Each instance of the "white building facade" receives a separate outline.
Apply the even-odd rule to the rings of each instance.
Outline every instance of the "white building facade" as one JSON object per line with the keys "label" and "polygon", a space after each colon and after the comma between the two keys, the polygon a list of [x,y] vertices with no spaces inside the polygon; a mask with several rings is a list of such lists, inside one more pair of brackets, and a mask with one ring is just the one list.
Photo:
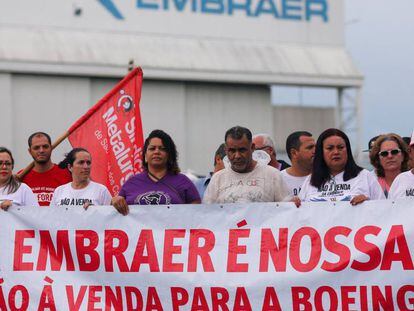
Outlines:
{"label": "white building facade", "polygon": [[[225,130],[234,125],[244,125],[255,133],[268,132],[282,146],[287,134],[280,131],[309,130],[318,135],[325,127],[342,124],[333,110],[278,109],[271,105],[270,85],[286,85],[334,88],[338,90],[338,105],[340,109],[343,89],[362,87],[363,78],[346,52],[344,38],[344,2],[340,0],[87,0],[68,1],[40,0],[2,0],[0,15],[0,99],[2,115],[0,144],[10,148],[15,155],[17,168],[25,166],[30,160],[27,150],[27,137],[34,131],[46,131],[56,138],[65,132],[68,127],[125,75],[130,60],[143,68],[144,76],[141,107],[145,137],[152,129],[160,128],[171,134],[178,147],[182,169],[191,169],[198,173],[206,173],[211,169],[214,151],[223,140]],[[58,162],[71,147],[65,142],[54,152],[54,160]]]}

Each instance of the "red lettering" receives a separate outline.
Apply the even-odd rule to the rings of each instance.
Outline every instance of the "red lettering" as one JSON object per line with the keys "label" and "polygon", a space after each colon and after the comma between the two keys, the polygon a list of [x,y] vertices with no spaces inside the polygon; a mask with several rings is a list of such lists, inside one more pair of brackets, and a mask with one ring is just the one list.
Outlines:
{"label": "red lettering", "polygon": [[320,311],[326,310],[323,305],[323,296],[326,292],[328,294],[329,298],[330,305],[329,310],[332,311],[338,310],[338,299],[337,295],[335,291],[332,287],[326,286],[321,286],[316,290],[315,295],[314,301],[315,303],[315,309],[318,310],[322,310]]}
{"label": "red lettering", "polygon": [[[155,245],[152,230],[141,230],[134,255],[131,267],[131,272],[139,272],[141,264],[148,264],[150,272],[160,272]],[[144,254],[145,250],[148,254],[146,257]]]}
{"label": "red lettering", "polygon": [[[99,267],[99,253],[95,250],[97,247],[99,242],[99,238],[98,234],[94,231],[90,230],[77,230],[75,239],[77,256],[78,257],[79,267],[80,271],[96,271]],[[89,241],[89,245],[85,245],[86,240]],[[89,262],[87,262],[87,257],[89,257]]]}
{"label": "red lettering", "polygon": [[163,311],[163,308],[160,299],[158,295],[155,287],[149,287],[148,289],[146,307],[146,311],[152,311],[154,310]]}
{"label": "red lettering", "polygon": [[40,297],[38,308],[38,310],[45,310],[56,311],[56,308],[53,294],[52,287],[49,285],[45,285],[42,291],[42,293]]}
{"label": "red lettering", "polygon": [[[121,288],[122,287],[118,286],[115,287],[116,293],[114,293],[114,292],[110,286],[105,286],[105,311],[113,311],[111,310],[118,311],[122,311],[123,309],[123,305]],[[132,308],[128,308],[128,310],[132,310]],[[126,293],[127,292],[127,288],[125,288]],[[128,295],[127,298],[128,300]]]}
{"label": "red lettering", "polygon": [[227,261],[227,272],[248,272],[248,263],[238,263],[237,258],[239,254],[246,254],[246,245],[239,245],[239,238],[245,238],[249,237],[250,233],[250,229],[231,229],[229,232],[228,258]]}
{"label": "red lettering", "polygon": [[[197,272],[197,258],[200,257],[203,266],[204,272],[215,272],[212,262],[211,258],[209,254],[215,245],[215,237],[213,232],[209,230],[201,229],[190,229],[190,235],[188,259],[188,272]],[[204,241],[204,246],[199,246],[199,242],[202,238]]]}
{"label": "red lettering", "polygon": [[372,296],[373,310],[381,310],[381,306],[383,310],[387,310],[391,311],[395,309],[394,308],[392,293],[392,287],[390,286],[385,286],[385,298],[384,295],[383,295],[379,286],[373,286],[372,289]]}
{"label": "red lettering", "polygon": [[292,298],[292,308],[293,310],[310,311],[312,310],[312,305],[309,301],[310,297],[311,294],[309,289],[305,287],[293,287],[291,288]]}
{"label": "red lettering", "polygon": [[341,271],[347,267],[350,261],[351,253],[348,247],[338,242],[334,239],[339,235],[344,235],[342,236],[348,237],[352,230],[350,228],[341,226],[337,226],[332,228],[327,231],[324,237],[324,243],[326,250],[338,256],[339,258],[338,262],[333,263],[326,261],[322,262],[321,269],[327,271],[336,272]]}
{"label": "red lettering", "polygon": [[[391,266],[394,261],[401,261],[404,270],[413,270],[414,268],[413,263],[408,246],[403,227],[401,224],[392,226],[387,239],[384,250],[381,267],[380,270],[391,270]],[[398,247],[399,253],[395,253],[395,245],[399,246]]]}
{"label": "red lettering", "polygon": [[368,311],[368,301],[367,286],[361,286],[360,289],[360,301],[361,311]]}
{"label": "red lettering", "polygon": [[182,250],[182,246],[174,245],[174,239],[179,238],[183,238],[185,235],[185,229],[165,229],[164,245],[163,268],[163,272],[183,272],[183,263],[173,263],[173,254],[181,254]]}
{"label": "red lettering", "polygon": [[179,311],[180,306],[183,306],[187,304],[189,299],[189,297],[188,293],[184,288],[180,287],[171,287],[170,292],[171,290],[171,292],[173,311]]}
{"label": "red lettering", "polygon": [[203,291],[201,287],[196,287],[194,290],[193,300],[191,310],[198,311],[209,311],[209,308]]}
{"label": "red lettering", "polygon": [[259,272],[268,272],[269,256],[272,260],[273,266],[275,271],[286,272],[287,251],[288,228],[279,228],[279,239],[277,245],[271,229],[262,229],[261,234],[261,242],[260,257]]}
{"label": "red lettering", "polygon": [[[320,259],[321,255],[321,239],[318,233],[314,228],[308,227],[302,227],[295,232],[292,237],[290,244],[289,254],[292,267],[297,271],[302,272],[308,272],[314,269],[317,265]],[[309,236],[311,241],[311,245],[309,259],[307,263],[303,263],[300,256],[301,250],[301,244],[302,240],[305,236]]]}
{"label": "red lettering", "polygon": [[[413,311],[414,309],[414,299],[413,295],[414,291],[414,285],[405,285],[400,288],[397,293],[397,302],[399,310],[404,311]],[[408,299],[408,304],[409,302],[411,308],[408,307],[406,303],[406,295],[409,291],[410,292],[412,297]]]}
{"label": "red lettering", "polygon": [[252,311],[251,305],[244,287],[237,287],[235,297],[234,305],[233,310],[236,311]]}
{"label": "red lettering", "polygon": [[37,264],[37,271],[45,271],[48,257],[50,256],[51,271],[60,271],[64,255],[66,263],[66,267],[67,271],[75,271],[74,263],[70,247],[68,230],[58,230],[57,233],[56,250],[49,231],[45,230],[39,230],[40,240],[40,246],[38,259]]}
{"label": "red lettering", "polygon": [[[2,288],[0,287],[0,310],[3,311],[7,310],[6,302],[3,292]],[[0,280],[0,286],[3,283],[3,279],[1,277]]]}
{"label": "red lettering", "polygon": [[367,262],[363,262],[356,260],[352,261],[351,268],[359,271],[368,271],[373,270],[378,267],[381,261],[381,251],[376,245],[365,240],[366,235],[372,235],[376,236],[381,232],[381,228],[374,226],[364,226],[357,231],[355,235],[354,240],[355,248],[360,251],[364,254],[368,255],[369,259]]}
{"label": "red lettering", "polygon": [[127,308],[126,309],[130,311],[141,311],[143,308],[143,298],[141,293],[139,289],[135,287],[131,287],[127,286],[126,288],[125,286],[126,304]]}
{"label": "red lettering", "polygon": [[[29,294],[27,290],[24,286],[20,285],[17,285],[12,287],[9,293],[8,300],[9,306],[11,310],[12,311],[24,311],[28,309],[29,301]],[[16,296],[19,291],[20,293],[21,299],[21,303],[20,308],[16,306]]]}
{"label": "red lettering", "polygon": [[274,288],[272,287],[267,287],[265,293],[262,309],[262,311],[281,311],[282,309],[279,302],[277,294]]}
{"label": "red lettering", "polygon": [[[104,249],[105,271],[112,272],[114,271],[113,264],[113,258],[115,258],[119,268],[119,272],[129,272],[128,265],[125,258],[124,253],[128,247],[128,236],[124,231],[120,230],[105,230],[105,245]],[[114,242],[116,239],[118,242],[118,246],[114,246]]]}
{"label": "red lettering", "polygon": [[220,311],[218,310],[225,311],[229,311],[227,304],[229,300],[229,294],[227,290],[225,288],[221,287],[211,287],[210,292],[211,292],[212,306],[212,311]]}
{"label": "red lettering", "polygon": [[32,250],[32,246],[24,245],[25,239],[32,239],[36,236],[34,230],[16,230],[15,235],[14,259],[13,268],[14,271],[33,271],[33,262],[23,262],[23,254],[31,254]]}
{"label": "red lettering", "polygon": [[74,300],[73,286],[66,286],[66,294],[68,301],[69,310],[74,311],[78,311],[80,308],[84,299],[87,288],[87,286],[81,286],[78,294],[75,301],[75,298]]}
{"label": "red lettering", "polygon": [[[356,286],[341,286],[341,293],[342,307],[342,311],[349,311],[349,305],[355,303],[355,298],[349,296],[349,293],[355,293],[356,291]],[[351,309],[354,310],[355,308]]]}
{"label": "red lettering", "polygon": [[95,304],[100,302],[101,300],[101,298],[95,294],[98,292],[102,292],[102,286],[89,286],[88,305],[87,311],[98,311],[102,310],[100,309],[95,308]]}

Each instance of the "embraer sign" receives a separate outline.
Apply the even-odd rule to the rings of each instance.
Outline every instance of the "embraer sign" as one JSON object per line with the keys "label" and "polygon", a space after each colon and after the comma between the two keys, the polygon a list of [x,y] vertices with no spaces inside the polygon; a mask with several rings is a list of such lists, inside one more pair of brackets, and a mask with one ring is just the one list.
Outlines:
{"label": "embraer sign", "polygon": [[[240,14],[250,17],[270,16],[277,19],[307,21],[317,18],[324,22],[328,22],[328,5],[327,0],[260,0],[256,1],[250,0],[136,0],[136,7],[138,10],[165,11],[174,11],[179,12],[188,11],[201,14],[229,15]],[[123,15],[116,5],[114,0],[98,0],[116,19],[124,19]]]}

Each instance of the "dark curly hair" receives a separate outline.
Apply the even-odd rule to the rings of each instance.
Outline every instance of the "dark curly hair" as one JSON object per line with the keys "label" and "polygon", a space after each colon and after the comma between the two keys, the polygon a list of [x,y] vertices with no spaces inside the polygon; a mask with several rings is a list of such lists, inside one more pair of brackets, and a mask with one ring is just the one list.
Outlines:
{"label": "dark curly hair", "polygon": [[73,166],[73,164],[76,159],[76,154],[80,152],[86,152],[90,154],[90,153],[87,149],[80,147],[76,147],[78,148],[73,148],[69,153],[65,154],[65,158],[58,164],[59,167],[63,169],[68,168],[68,164],[69,165]]}
{"label": "dark curly hair", "polygon": [[181,173],[178,164],[178,153],[174,142],[170,136],[165,132],[161,130],[157,129],[152,131],[146,139],[144,143],[143,152],[143,165],[145,170],[148,171],[148,164],[145,159],[145,155],[147,151],[149,145],[152,138],[159,138],[162,142],[163,146],[165,147],[168,158],[167,159],[167,170],[169,173],[176,174]]}
{"label": "dark curly hair", "polygon": [[376,173],[378,177],[385,177],[385,173],[383,168],[380,163],[379,154],[381,147],[382,143],[386,141],[393,141],[397,144],[403,155],[403,162],[402,160],[400,171],[403,172],[407,171],[409,168],[408,164],[409,160],[409,152],[407,144],[403,140],[400,136],[394,133],[385,134],[380,136],[376,139],[374,144],[371,150],[369,155],[371,164],[374,166]]}
{"label": "dark curly hair", "polygon": [[351,147],[349,139],[345,133],[338,129],[330,128],[321,133],[316,143],[315,151],[315,155],[313,163],[313,168],[310,183],[315,187],[319,188],[329,180],[331,174],[329,169],[325,161],[323,151],[323,143],[325,139],[332,136],[336,136],[341,137],[344,141],[346,146],[347,152],[347,162],[344,169],[344,181],[350,180],[358,175],[363,168],[356,164],[352,154]]}

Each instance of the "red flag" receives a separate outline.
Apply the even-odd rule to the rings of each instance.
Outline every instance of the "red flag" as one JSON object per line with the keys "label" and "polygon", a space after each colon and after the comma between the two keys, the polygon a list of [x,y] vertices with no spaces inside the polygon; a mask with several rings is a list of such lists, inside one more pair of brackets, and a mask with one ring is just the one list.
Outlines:
{"label": "red flag", "polygon": [[122,185],[129,177],[142,170],[142,157],[143,137],[139,103],[141,95],[142,79],[142,68],[135,68],[119,83],[84,115],[69,128],[69,140],[72,146],[86,148],[92,155],[92,166],[91,179],[106,186],[113,195],[117,195]]}

